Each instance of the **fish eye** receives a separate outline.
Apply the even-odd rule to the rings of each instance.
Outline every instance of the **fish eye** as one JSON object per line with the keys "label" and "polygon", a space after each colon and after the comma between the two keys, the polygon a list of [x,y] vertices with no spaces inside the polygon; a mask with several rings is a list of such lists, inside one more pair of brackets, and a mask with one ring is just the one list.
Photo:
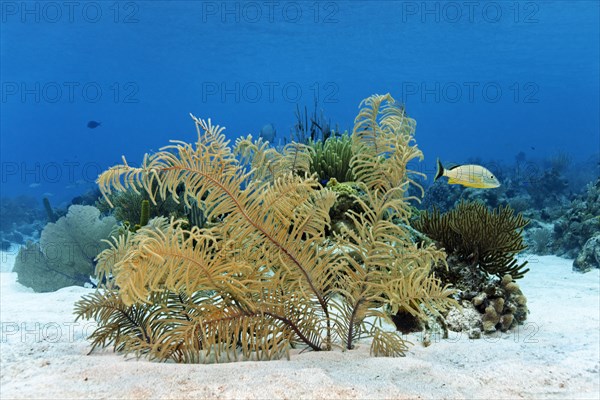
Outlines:
{"label": "fish eye", "polygon": [[489,177],[492,179],[494,179],[494,176],[492,175]]}

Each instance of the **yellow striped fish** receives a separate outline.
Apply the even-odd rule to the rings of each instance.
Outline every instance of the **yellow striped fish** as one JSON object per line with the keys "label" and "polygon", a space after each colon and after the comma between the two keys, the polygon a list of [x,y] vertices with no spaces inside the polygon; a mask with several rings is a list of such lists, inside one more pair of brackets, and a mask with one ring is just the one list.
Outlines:
{"label": "yellow striped fish", "polygon": [[459,184],[466,187],[486,189],[499,187],[500,183],[494,175],[487,169],[481,166],[468,164],[455,166],[448,169],[445,169],[439,159],[437,161],[437,172],[434,181],[443,176],[448,177],[448,184]]}

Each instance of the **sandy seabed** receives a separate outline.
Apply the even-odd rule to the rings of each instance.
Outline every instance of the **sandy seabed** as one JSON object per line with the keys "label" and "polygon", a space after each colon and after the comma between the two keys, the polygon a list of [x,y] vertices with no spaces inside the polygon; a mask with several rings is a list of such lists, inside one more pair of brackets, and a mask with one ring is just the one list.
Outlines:
{"label": "sandy seabed", "polygon": [[521,399],[600,399],[600,270],[579,274],[571,271],[572,261],[552,256],[529,256],[531,270],[519,283],[528,300],[530,315],[525,324],[511,332],[472,341],[462,334],[446,340],[434,338],[432,346],[422,347],[420,334],[407,337],[414,344],[403,358],[376,358],[369,356],[369,341],[361,342],[354,351],[308,352],[293,351],[289,360],[202,365],[189,365],[150,362],[116,354],[109,349],[88,354],[91,345],[84,337],[96,327],[90,322],[73,323],[73,303],[92,289],[69,287],[53,293],[37,294],[17,283],[15,274],[10,271],[15,256],[3,252],[0,279],[0,315],[2,327],[0,349],[0,399],[89,399],[93,398],[120,399],[164,398],[179,399],[273,399],[384,399]]}

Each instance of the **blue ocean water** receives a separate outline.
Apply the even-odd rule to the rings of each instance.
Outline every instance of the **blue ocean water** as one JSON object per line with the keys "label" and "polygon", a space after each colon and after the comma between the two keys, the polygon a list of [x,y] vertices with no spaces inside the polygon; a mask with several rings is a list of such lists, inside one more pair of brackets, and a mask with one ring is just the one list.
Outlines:
{"label": "blue ocean water", "polygon": [[[101,1],[79,2],[55,1],[1,1],[1,134],[2,196],[52,196],[54,202],[66,201],[93,186],[97,175],[125,155],[131,164],[138,163],[145,152],[158,149],[172,139],[194,141],[195,131],[189,112],[224,126],[230,139],[249,134],[256,136],[264,124],[273,123],[278,133],[276,142],[289,138],[297,107],[313,110],[315,98],[324,115],[343,130],[351,130],[360,101],[374,93],[391,93],[417,121],[416,139],[426,158],[421,168],[432,178],[436,158],[459,164],[475,157],[487,164],[501,160],[511,163],[520,151],[530,160],[541,160],[563,153],[595,170],[600,149],[600,54],[599,1],[496,1],[476,2],[396,1],[259,1],[255,2],[219,1]],[[96,129],[86,127],[89,120],[102,122]]]}

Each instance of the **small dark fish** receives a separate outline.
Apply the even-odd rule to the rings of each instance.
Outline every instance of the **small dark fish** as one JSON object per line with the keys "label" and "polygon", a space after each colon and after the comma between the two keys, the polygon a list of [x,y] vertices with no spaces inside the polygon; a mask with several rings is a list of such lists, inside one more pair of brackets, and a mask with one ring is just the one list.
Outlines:
{"label": "small dark fish", "polygon": [[535,147],[531,146],[531,150],[535,150]]}
{"label": "small dark fish", "polygon": [[91,120],[91,121],[88,122],[87,125],[88,128],[93,129],[101,125],[101,122],[99,122]]}

